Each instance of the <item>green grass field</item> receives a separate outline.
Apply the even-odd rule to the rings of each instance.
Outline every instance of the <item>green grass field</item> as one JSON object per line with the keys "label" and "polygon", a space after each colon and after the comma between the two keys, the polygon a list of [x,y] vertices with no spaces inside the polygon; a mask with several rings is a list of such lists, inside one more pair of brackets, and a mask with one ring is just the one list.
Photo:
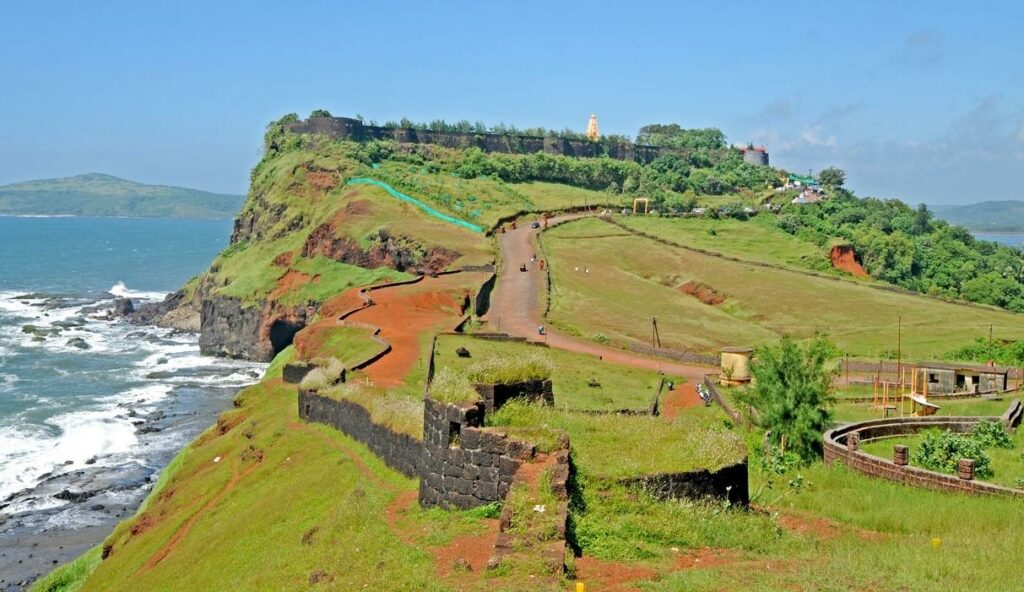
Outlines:
{"label": "green grass field", "polygon": [[[999,416],[1007,410],[1010,399],[959,399],[943,400],[933,397],[929,401],[941,406],[935,415],[956,416]],[[842,403],[840,398],[840,403],[835,406],[835,420],[842,423],[883,417],[883,410],[871,407],[871,403]],[[908,400],[904,408],[906,413],[911,413],[911,406]],[[897,408],[896,414],[899,415],[900,402],[897,400],[893,403]]]}
{"label": "green grass field", "polygon": [[569,436],[575,462],[584,473],[598,479],[620,479],[658,473],[683,472],[701,468],[717,469],[739,461],[746,455],[746,449],[742,439],[728,429],[724,414],[717,407],[695,407],[670,420],[662,417],[633,415],[593,415],[569,412],[539,405],[528,405],[511,402],[489,418],[490,425],[528,429],[541,426],[565,431]]}
{"label": "green grass field", "polygon": [[[554,364],[553,385],[556,407],[560,409],[581,410],[619,410],[623,409],[644,410],[650,408],[662,378],[654,372],[602,363],[592,356],[547,348],[540,351]],[[491,341],[467,336],[443,335],[438,338],[435,354],[435,363],[438,371],[447,366],[461,371],[476,361],[493,357],[510,356],[538,350],[538,346],[520,343]],[[469,350],[472,358],[460,358],[454,352],[460,346]],[[590,386],[591,381],[596,381],[600,386]]]}
{"label": "green grass field", "polygon": [[545,212],[586,205],[595,206],[620,207],[627,199],[620,195],[544,182],[507,183],[499,179],[486,177],[467,179],[448,174],[433,173],[425,166],[389,161],[382,164],[368,176],[388,183],[404,193],[421,200],[446,213],[488,228],[494,227],[499,219],[521,212]]}
{"label": "green grass field", "polygon": [[[793,271],[772,269],[670,247],[631,234],[595,219],[586,219],[558,226],[544,234],[543,242],[551,268],[553,287],[549,322],[566,331],[584,335],[602,332],[615,343],[650,343],[651,318],[656,317],[663,346],[708,353],[726,345],[754,345],[775,341],[782,333],[803,339],[824,332],[843,350],[851,356],[873,358],[896,348],[897,318],[902,316],[904,359],[937,359],[954,347],[986,333],[993,324],[997,338],[1024,339],[1024,316],[987,307],[956,304],[925,297],[874,288],[857,282],[811,276]],[[690,280],[704,283],[726,299],[720,305],[710,305],[681,292],[679,286]]]}
{"label": "green grass field", "polygon": [[106,542],[112,545],[111,555],[97,565],[81,590],[243,590],[294,589],[306,586],[315,573],[327,589],[363,589],[450,590],[435,577],[432,549],[448,544],[454,537],[481,531],[481,513],[423,511],[414,503],[395,506],[396,500],[415,491],[417,483],[389,469],[365,447],[322,425],[296,423],[295,388],[279,382],[280,367],[288,355],[282,355],[268,372],[268,378],[239,395],[240,407],[221,416],[226,432],[215,426],[179,454],[138,516],[121,524]]}
{"label": "green grass field", "polygon": [[[786,484],[797,472],[773,479],[773,489],[764,489],[757,501],[762,513],[778,514],[779,536],[755,541],[755,548],[719,565],[673,572],[642,588],[646,590],[749,590],[753,591],[798,590],[858,591],[863,590],[1017,590],[1024,586],[1024,570],[1015,559],[1024,543],[1024,533],[1010,517],[1020,513],[1020,501],[1008,498],[974,497],[916,489],[861,475],[841,466],[828,466],[818,463],[800,472],[803,486],[797,491]],[[759,489],[763,475],[752,475],[752,488]],[[941,547],[934,548],[931,539],[940,539]]]}
{"label": "green grass field", "polygon": [[633,216],[618,218],[621,222],[630,228],[686,246],[709,251],[746,260],[828,272],[831,268],[826,249],[782,231],[776,225],[776,215],[755,216],[747,221],[732,219],[686,218],[664,218]]}

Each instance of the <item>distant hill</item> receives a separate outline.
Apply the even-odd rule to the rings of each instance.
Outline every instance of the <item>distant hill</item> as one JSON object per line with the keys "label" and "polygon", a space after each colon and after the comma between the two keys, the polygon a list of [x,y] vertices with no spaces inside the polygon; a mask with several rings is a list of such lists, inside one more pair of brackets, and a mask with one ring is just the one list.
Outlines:
{"label": "distant hill", "polygon": [[234,217],[246,196],[219,194],[179,187],[142,184],[99,173],[90,173],[64,178],[32,181],[0,186],[0,215],[56,215],[191,218],[224,219]]}
{"label": "distant hill", "polygon": [[932,208],[936,216],[949,222],[963,226],[971,230],[997,232],[1024,232],[1024,201],[989,201],[963,206],[936,206]]}

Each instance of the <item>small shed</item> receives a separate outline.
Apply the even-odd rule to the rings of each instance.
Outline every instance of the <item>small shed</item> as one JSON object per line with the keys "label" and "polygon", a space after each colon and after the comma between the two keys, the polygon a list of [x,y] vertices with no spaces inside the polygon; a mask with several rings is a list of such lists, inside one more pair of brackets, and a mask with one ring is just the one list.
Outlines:
{"label": "small shed", "polygon": [[944,394],[961,393],[993,393],[1006,390],[1008,385],[1008,371],[994,366],[972,366],[930,363],[918,365],[927,384],[928,393],[940,393]]}
{"label": "small shed", "polygon": [[750,372],[750,363],[753,353],[753,348],[749,347],[727,347],[721,349],[721,358],[720,365],[721,369],[720,378],[720,383],[724,385],[737,385],[749,383],[752,378]]}

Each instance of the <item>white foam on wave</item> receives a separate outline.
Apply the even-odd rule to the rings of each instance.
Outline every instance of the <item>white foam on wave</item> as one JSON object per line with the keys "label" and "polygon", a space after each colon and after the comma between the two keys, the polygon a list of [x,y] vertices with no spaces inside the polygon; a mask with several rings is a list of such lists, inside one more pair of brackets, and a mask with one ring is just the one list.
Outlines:
{"label": "white foam on wave", "polygon": [[149,300],[161,300],[166,297],[167,292],[156,292],[136,291],[128,289],[124,282],[119,281],[107,291],[116,297]]}
{"label": "white foam on wave", "polygon": [[[31,355],[28,350],[87,356],[125,357],[119,380],[122,385],[127,378],[130,384],[118,392],[93,398],[64,413],[41,396],[31,395],[30,408],[38,412],[41,406],[58,412],[40,425],[26,422],[17,415],[0,417],[0,498],[37,485],[41,475],[82,469],[86,460],[98,457],[94,466],[111,466],[131,458],[144,463],[157,450],[175,449],[184,443],[178,432],[160,432],[139,436],[128,409],[143,413],[162,408],[162,402],[181,386],[210,387],[241,387],[255,382],[266,368],[266,364],[201,356],[195,335],[177,334],[168,329],[136,327],[122,321],[101,320],[82,308],[111,301],[107,299],[81,304],[84,300],[60,307],[45,307],[49,297],[21,298],[26,292],[0,292],[0,337],[6,346],[2,355]],[[60,333],[38,342],[33,334],[21,331],[24,324],[31,324],[41,328],[57,327],[57,323],[81,319],[82,325],[64,327]],[[134,291],[119,282],[108,291],[115,296],[143,300],[160,300],[166,293]],[[64,506],[65,502],[51,498],[19,501],[18,505],[30,510]],[[18,375],[0,372],[0,390],[19,395]],[[76,378],[56,365],[51,370],[54,375],[65,376],[72,391]],[[90,349],[79,349],[66,343],[77,336],[89,344]],[[156,338],[127,338],[127,334],[141,330]],[[154,371],[162,371],[157,377],[147,378]]]}
{"label": "white foam on wave", "polygon": [[70,412],[52,418],[46,422],[58,431],[58,436],[54,437],[45,430],[11,426],[0,428],[0,449],[6,453],[0,458],[0,499],[36,484],[41,475],[63,466],[66,461],[73,461],[66,469],[80,468],[89,459],[113,454],[130,452],[138,441],[134,427],[130,422],[112,417],[109,410],[86,410]]}

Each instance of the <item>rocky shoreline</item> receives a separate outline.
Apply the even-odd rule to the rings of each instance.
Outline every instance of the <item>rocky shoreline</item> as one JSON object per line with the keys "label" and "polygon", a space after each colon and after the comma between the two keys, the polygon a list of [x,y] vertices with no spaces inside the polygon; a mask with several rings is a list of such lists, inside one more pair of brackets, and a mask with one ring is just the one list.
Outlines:
{"label": "rocky shoreline", "polygon": [[[136,443],[130,453],[99,455],[78,462],[58,460],[54,469],[36,478],[34,485],[0,499],[0,592],[22,592],[35,580],[101,543],[119,522],[135,512],[175,454],[216,421],[218,414],[230,406],[241,382],[258,380],[262,371],[252,367],[227,368],[212,361],[209,365],[169,368],[163,358],[145,376],[145,380],[168,385],[170,392],[156,403],[140,399],[118,403],[109,422],[133,426]],[[180,291],[160,302],[137,305],[128,298],[116,298],[111,306],[108,301],[95,308],[83,307],[78,313],[92,321],[100,319],[139,325],[138,329],[127,327],[123,339],[150,340],[167,339],[162,335],[196,334],[199,314],[191,315]],[[64,340],[63,336],[53,334],[53,327],[22,330],[36,340]],[[153,325],[174,328],[172,332],[153,333]],[[217,384],[227,373],[232,373],[231,386]]]}

